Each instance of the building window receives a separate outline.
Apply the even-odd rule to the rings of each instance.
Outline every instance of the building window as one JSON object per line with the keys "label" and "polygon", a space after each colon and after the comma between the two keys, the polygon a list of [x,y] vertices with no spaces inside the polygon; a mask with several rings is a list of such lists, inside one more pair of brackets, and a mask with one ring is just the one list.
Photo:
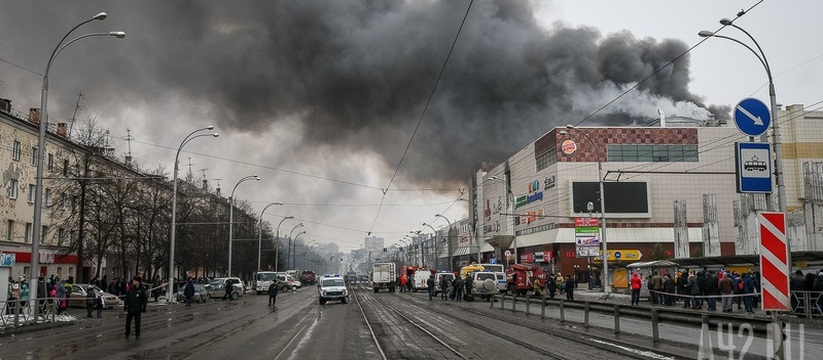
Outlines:
{"label": "building window", "polygon": [[63,243],[65,236],[65,229],[61,227],[62,228],[58,228],[58,244],[63,244]]}
{"label": "building window", "polygon": [[28,190],[27,199],[29,203],[34,203],[35,197],[35,193],[36,185],[34,184],[29,184],[28,186]]}
{"label": "building window", "polygon": [[54,169],[54,155],[50,153],[49,152],[48,157],[47,167],[49,171],[53,171]]}
{"label": "building window", "polygon": [[63,193],[61,193],[58,208],[61,210],[65,209],[67,200],[67,196],[65,192]]}
{"label": "building window", "polygon": [[19,187],[17,179],[10,179],[9,184],[9,186],[7,190],[8,196],[11,199],[17,199],[18,193],[18,187]]}
{"label": "building window", "polygon": [[66,177],[68,176],[69,166],[69,162],[68,160],[64,160],[63,165],[63,170],[62,168],[63,174],[63,176]]}
{"label": "building window", "polygon": [[16,161],[20,161],[21,144],[19,141],[15,140],[13,143],[12,155],[12,159]]}
{"label": "building window", "polygon": [[552,165],[553,165],[557,162],[556,147],[553,147],[546,152],[539,154],[535,156],[536,166],[536,171],[540,171],[545,169]]}
{"label": "building window", "polygon": [[24,237],[24,242],[29,243],[31,242],[32,234],[32,223],[26,223]]}
{"label": "building window", "polygon": [[41,235],[40,244],[44,244],[46,243],[45,239],[46,241],[48,230],[48,226],[42,226],[41,229]]}
{"label": "building window", "polygon": [[641,145],[619,144],[613,144],[607,146],[607,161],[612,162],[699,162],[698,145],[682,145],[678,144],[670,145]]}
{"label": "building window", "polygon": [[29,276],[30,266],[24,266],[24,272],[23,270],[24,277],[28,282]]}
{"label": "building window", "polygon": [[12,241],[14,226],[14,220],[7,220],[7,227],[6,240],[8,241]]}
{"label": "building window", "polygon": [[44,199],[44,203],[47,207],[51,205],[51,190],[47,188],[45,190]]}
{"label": "building window", "polygon": [[37,164],[38,150],[36,147],[32,147],[31,152],[30,160],[30,164],[33,166],[36,166]]}

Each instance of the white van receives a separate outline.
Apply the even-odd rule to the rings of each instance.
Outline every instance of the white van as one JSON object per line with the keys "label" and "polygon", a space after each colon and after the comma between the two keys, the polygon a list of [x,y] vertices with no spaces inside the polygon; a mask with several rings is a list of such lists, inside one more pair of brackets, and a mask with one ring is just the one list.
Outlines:
{"label": "white van", "polygon": [[441,289],[440,286],[441,280],[444,278],[448,279],[452,284],[456,278],[456,277],[453,273],[449,272],[439,272],[435,274],[435,287],[434,294],[436,295],[442,291],[444,291],[448,292],[448,289]]}
{"label": "white van", "polygon": [[428,288],[427,281],[432,274],[430,270],[426,269],[419,269],[414,272],[413,279],[413,291],[415,292],[418,290],[427,290]]}

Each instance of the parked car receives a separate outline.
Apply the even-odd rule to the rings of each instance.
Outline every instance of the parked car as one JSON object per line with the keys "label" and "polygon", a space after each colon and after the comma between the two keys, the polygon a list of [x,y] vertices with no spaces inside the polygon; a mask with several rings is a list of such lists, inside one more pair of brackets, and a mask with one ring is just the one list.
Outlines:
{"label": "parked car", "polygon": [[[207,288],[206,284],[200,283],[193,283],[195,292],[192,298],[192,302],[203,303],[211,300],[211,292]],[[178,291],[177,292],[176,298],[178,302],[184,302],[186,301],[184,293],[186,283],[182,283],[177,286]]]}
{"label": "parked car", "polygon": [[232,299],[236,299],[240,296],[244,295],[245,291],[245,286],[239,278],[235,277],[222,277],[212,279],[208,285],[207,289],[212,297],[223,297],[225,294],[226,283],[231,283],[233,286],[233,292],[231,296]]}
{"label": "parked car", "polygon": [[470,300],[474,300],[475,295],[484,300],[492,300],[495,294],[499,294],[499,290],[497,281],[497,277],[494,272],[484,271],[476,271],[469,274],[468,276],[472,277],[472,291],[469,297]]}
{"label": "parked car", "polygon": [[103,293],[104,305],[105,308],[113,308],[122,305],[122,301],[115,295],[105,292],[95,285],[89,284],[73,284],[71,296],[68,299],[68,306],[84,308],[86,307],[86,301],[91,288],[94,288],[98,294]]}
{"label": "parked car", "polygon": [[300,288],[302,288],[302,283],[295,278],[294,276],[283,273],[279,273],[278,276],[278,284],[282,284],[280,290],[288,290],[295,291]]}

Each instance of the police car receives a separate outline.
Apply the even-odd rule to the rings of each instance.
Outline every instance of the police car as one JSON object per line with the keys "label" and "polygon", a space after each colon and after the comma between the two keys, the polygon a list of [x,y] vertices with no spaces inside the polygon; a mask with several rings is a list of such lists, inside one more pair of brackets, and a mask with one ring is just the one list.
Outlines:
{"label": "police car", "polygon": [[322,277],[318,283],[319,299],[319,303],[324,306],[327,301],[340,301],[344,304],[348,302],[349,296],[344,277],[337,274],[329,275],[331,274],[327,274]]}

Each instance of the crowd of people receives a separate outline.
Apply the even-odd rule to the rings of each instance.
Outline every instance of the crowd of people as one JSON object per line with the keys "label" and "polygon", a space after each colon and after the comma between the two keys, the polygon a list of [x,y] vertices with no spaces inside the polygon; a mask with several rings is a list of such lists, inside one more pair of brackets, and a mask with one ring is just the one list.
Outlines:
{"label": "crowd of people", "polygon": [[[740,273],[736,271],[724,270],[715,271],[704,268],[678,271],[673,275],[666,273],[661,274],[655,271],[644,279],[637,273],[633,273],[630,281],[631,305],[640,305],[640,293],[645,282],[653,305],[672,306],[681,302],[684,309],[705,309],[709,311],[717,311],[718,302],[723,312],[734,312],[735,308],[751,314],[759,305],[761,289],[761,273],[752,269]],[[796,312],[802,312],[802,301],[806,292],[823,292],[823,271],[806,273],[798,269],[790,281],[792,309]],[[823,296],[818,296],[812,312],[823,313]]]}

